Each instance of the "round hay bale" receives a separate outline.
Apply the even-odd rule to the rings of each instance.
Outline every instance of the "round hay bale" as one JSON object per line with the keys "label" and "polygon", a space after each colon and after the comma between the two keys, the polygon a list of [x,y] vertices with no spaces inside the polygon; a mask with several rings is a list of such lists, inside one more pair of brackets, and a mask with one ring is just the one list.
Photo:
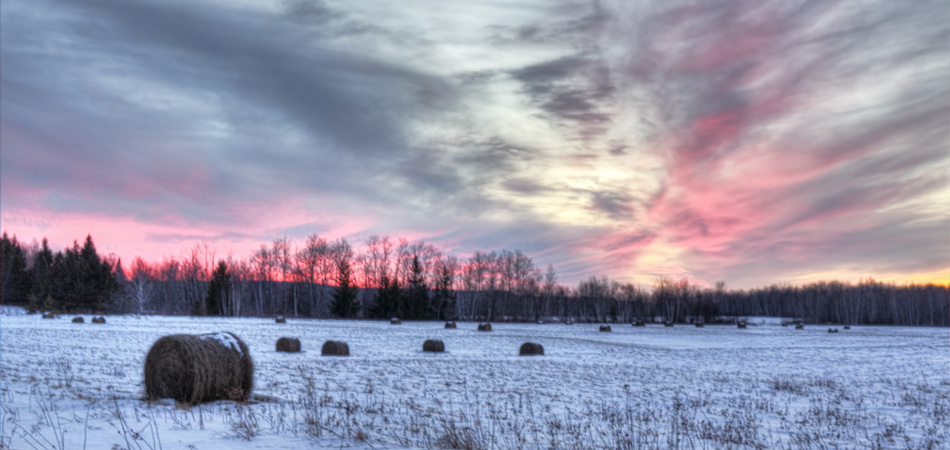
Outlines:
{"label": "round hay bale", "polygon": [[800,324],[796,324],[795,327],[796,330],[804,329],[803,324],[799,323]]}
{"label": "round hay bale", "polygon": [[699,328],[704,327],[704,323],[702,322],[696,322],[695,325],[695,327]]}
{"label": "round hay bale", "polygon": [[286,318],[283,316],[276,316],[275,318],[275,322],[278,323],[286,323]]}
{"label": "round hay bale", "polygon": [[834,329],[830,328],[828,330],[829,333],[838,333],[839,331],[839,329],[835,328]]}
{"label": "round hay bale", "polygon": [[392,325],[400,325],[401,323],[401,319],[394,317],[390,319],[391,326]]}
{"label": "round hay bale", "polygon": [[105,318],[102,316],[97,316],[92,319],[92,323],[101,324],[105,324],[106,322]]}
{"label": "round hay bale", "polygon": [[55,315],[51,312],[47,311],[42,314],[42,318],[45,319],[51,319],[55,318]]}
{"label": "round hay bale", "polygon": [[611,332],[611,326],[607,325],[602,325],[599,327],[599,331],[602,332]]}
{"label": "round hay bale", "polygon": [[301,344],[299,338],[287,337],[282,337],[277,340],[276,346],[276,352],[288,352],[295,353],[301,351]]}
{"label": "round hay bale", "polygon": [[639,327],[645,327],[645,321],[641,320],[637,320],[632,323],[632,326]]}
{"label": "round hay bale", "polygon": [[747,327],[747,323],[743,321],[739,321],[736,326],[740,329],[746,329]]}
{"label": "round hay bale", "polygon": [[674,325],[675,324],[671,321],[665,321],[664,324],[665,327],[673,327]]}
{"label": "round hay bale", "polygon": [[571,319],[567,319],[565,323],[567,325],[573,325],[574,323],[575,322]]}
{"label": "round hay bale", "polygon": [[344,342],[338,341],[326,341],[323,345],[321,351],[321,355],[328,356],[326,355],[335,356],[349,356],[349,351],[348,344]]}
{"label": "round hay bale", "polygon": [[79,316],[72,318],[72,323],[84,323],[84,321],[83,317]]}
{"label": "round hay bale", "polygon": [[443,341],[439,340],[426,340],[423,345],[423,352],[444,352],[444,345]]}
{"label": "round hay bale", "polygon": [[526,342],[520,347],[519,354],[520,356],[535,355],[544,355],[544,351],[542,346],[538,343]]}
{"label": "round hay bale", "polygon": [[849,330],[851,329],[850,325],[845,325],[844,328],[844,330]]}
{"label": "round hay bale", "polygon": [[145,364],[145,375],[146,395],[150,399],[172,398],[182,403],[193,404],[218,400],[246,401],[253,387],[253,363],[247,345],[231,332],[197,335],[177,334],[162,337],[153,344],[146,357]]}
{"label": "round hay bale", "polygon": [[446,322],[444,328],[447,329],[456,329],[457,327],[457,326],[456,322],[452,321],[448,321],[450,322]]}
{"label": "round hay bale", "polygon": [[480,331],[484,331],[488,332],[492,331],[492,325],[489,323],[480,323],[478,326],[477,330]]}

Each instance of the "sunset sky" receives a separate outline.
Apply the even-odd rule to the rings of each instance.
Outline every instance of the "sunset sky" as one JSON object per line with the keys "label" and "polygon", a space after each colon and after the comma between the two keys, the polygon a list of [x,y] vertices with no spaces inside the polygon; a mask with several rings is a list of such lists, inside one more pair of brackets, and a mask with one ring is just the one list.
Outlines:
{"label": "sunset sky", "polygon": [[566,285],[595,274],[648,285],[661,275],[740,288],[823,279],[949,282],[950,266],[950,9],[945,1],[604,1],[498,0],[494,1],[76,0],[11,0],[0,3],[1,124],[0,229],[27,242],[46,236],[58,248],[91,234],[101,252],[158,262],[206,240],[220,254],[246,258],[260,245],[285,235],[299,244],[311,233],[358,242],[373,234],[422,239],[464,259],[476,250],[521,249],[539,265],[553,264]]}

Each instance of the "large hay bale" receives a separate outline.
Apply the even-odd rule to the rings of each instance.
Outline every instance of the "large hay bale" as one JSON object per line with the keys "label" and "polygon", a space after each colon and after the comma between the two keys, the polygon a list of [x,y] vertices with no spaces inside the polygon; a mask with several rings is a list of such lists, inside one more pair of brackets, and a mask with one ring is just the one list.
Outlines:
{"label": "large hay bale", "polygon": [[444,352],[444,345],[443,341],[439,340],[426,340],[423,345],[423,352]]}
{"label": "large hay bale", "polygon": [[321,355],[342,356],[349,356],[349,351],[348,344],[344,342],[338,341],[326,341],[323,345],[321,351]]}
{"label": "large hay bale", "polygon": [[607,325],[602,325],[599,327],[599,331],[602,332],[611,332],[611,326]]}
{"label": "large hay bale", "polygon": [[450,322],[446,322],[444,328],[447,329],[456,329],[457,327],[457,326],[456,322],[452,321],[448,321]]}
{"label": "large hay bale", "polygon": [[72,319],[72,323],[84,323],[84,321],[83,317],[79,316],[77,316]]}
{"label": "large hay bale", "polygon": [[220,400],[246,401],[253,387],[253,363],[247,345],[231,332],[198,335],[181,334],[165,336],[156,341],[147,354],[145,364],[145,376],[146,394],[149,399],[172,398],[180,402],[190,404]]}
{"label": "large hay bale", "polygon": [[477,330],[480,331],[484,331],[488,332],[492,331],[492,325],[489,323],[480,323],[478,326]]}
{"label": "large hay bale", "polygon": [[101,324],[105,324],[106,322],[105,318],[102,316],[97,316],[92,319],[92,323]]}
{"label": "large hay bale", "polygon": [[289,352],[293,353],[301,351],[301,344],[299,338],[287,337],[282,337],[277,340],[276,346],[276,352]]}
{"label": "large hay bale", "polygon": [[391,325],[397,325],[401,324],[401,319],[393,317],[390,320]]}
{"label": "large hay bale", "polygon": [[275,322],[278,323],[286,323],[286,318],[283,316],[276,316],[275,318]]}
{"label": "large hay bale", "polygon": [[521,346],[519,351],[519,355],[523,356],[530,355],[543,355],[544,353],[543,347],[539,343],[526,342]]}
{"label": "large hay bale", "polygon": [[54,319],[55,317],[55,315],[51,312],[47,311],[42,314],[42,318],[45,319]]}

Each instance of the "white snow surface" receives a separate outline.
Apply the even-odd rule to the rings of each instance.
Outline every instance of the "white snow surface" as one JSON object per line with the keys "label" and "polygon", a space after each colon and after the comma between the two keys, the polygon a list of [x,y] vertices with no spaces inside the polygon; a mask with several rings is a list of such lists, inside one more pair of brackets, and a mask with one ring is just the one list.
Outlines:
{"label": "white snow surface", "polygon": [[[493,324],[493,332],[476,332],[477,323],[458,322],[458,329],[445,329],[442,322],[407,322],[393,327],[389,322],[293,319],[279,325],[271,318],[201,318],[153,316],[107,316],[107,324],[73,324],[66,318],[42,319],[37,315],[1,315],[0,323],[0,448],[248,449],[253,448],[292,449],[318,448],[393,449],[452,448],[452,436],[472,439],[473,448],[870,448],[950,447],[950,329],[858,326],[831,335],[824,326],[788,327],[768,326],[739,329],[734,325],[630,327],[614,323],[612,333],[598,332],[598,324]],[[211,334],[224,345],[238,345],[225,332],[232,332],[247,344],[255,365],[255,387],[249,404],[221,401],[190,407],[167,400],[144,402],[143,362],[151,344],[166,334]],[[348,342],[351,357],[321,357],[319,347],[328,339]],[[300,338],[302,353],[276,353],[275,342],[284,336]],[[544,356],[518,357],[518,349],[524,341],[543,344]],[[447,352],[440,354],[421,352],[425,339],[443,340]]]}
{"label": "white snow surface", "polygon": [[212,333],[199,336],[202,339],[211,340],[215,340],[223,346],[228,347],[236,351],[243,357],[244,353],[241,349],[239,344],[234,335],[229,332],[220,332],[216,333]]}

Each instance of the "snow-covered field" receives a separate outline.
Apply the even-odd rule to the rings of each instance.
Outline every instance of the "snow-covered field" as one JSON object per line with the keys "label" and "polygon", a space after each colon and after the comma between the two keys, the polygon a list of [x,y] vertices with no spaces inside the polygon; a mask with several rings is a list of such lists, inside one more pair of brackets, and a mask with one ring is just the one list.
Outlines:
{"label": "snow-covered field", "polygon": [[[458,330],[445,330],[442,323],[294,320],[282,325],[265,318],[214,318],[106,316],[107,324],[73,324],[68,316],[46,321],[37,315],[18,315],[5,309],[0,321],[0,448],[134,449],[299,448],[629,449],[643,448],[950,448],[950,332],[943,328],[856,327],[833,335],[817,325],[801,330],[777,325],[678,327],[613,325],[613,333],[601,333],[596,324],[495,324],[492,332],[477,332],[475,323],[458,323]],[[143,361],[153,341],[166,334],[232,331],[249,345],[255,364],[255,390],[248,405],[222,401],[188,408],[170,401],[144,402]],[[351,357],[320,357],[320,345],[329,339],[346,341]],[[275,353],[275,342],[282,336],[300,337],[304,352],[297,354]],[[545,356],[518,357],[518,347],[527,340],[544,345]],[[431,338],[445,341],[445,354],[423,354],[422,342]]]}

